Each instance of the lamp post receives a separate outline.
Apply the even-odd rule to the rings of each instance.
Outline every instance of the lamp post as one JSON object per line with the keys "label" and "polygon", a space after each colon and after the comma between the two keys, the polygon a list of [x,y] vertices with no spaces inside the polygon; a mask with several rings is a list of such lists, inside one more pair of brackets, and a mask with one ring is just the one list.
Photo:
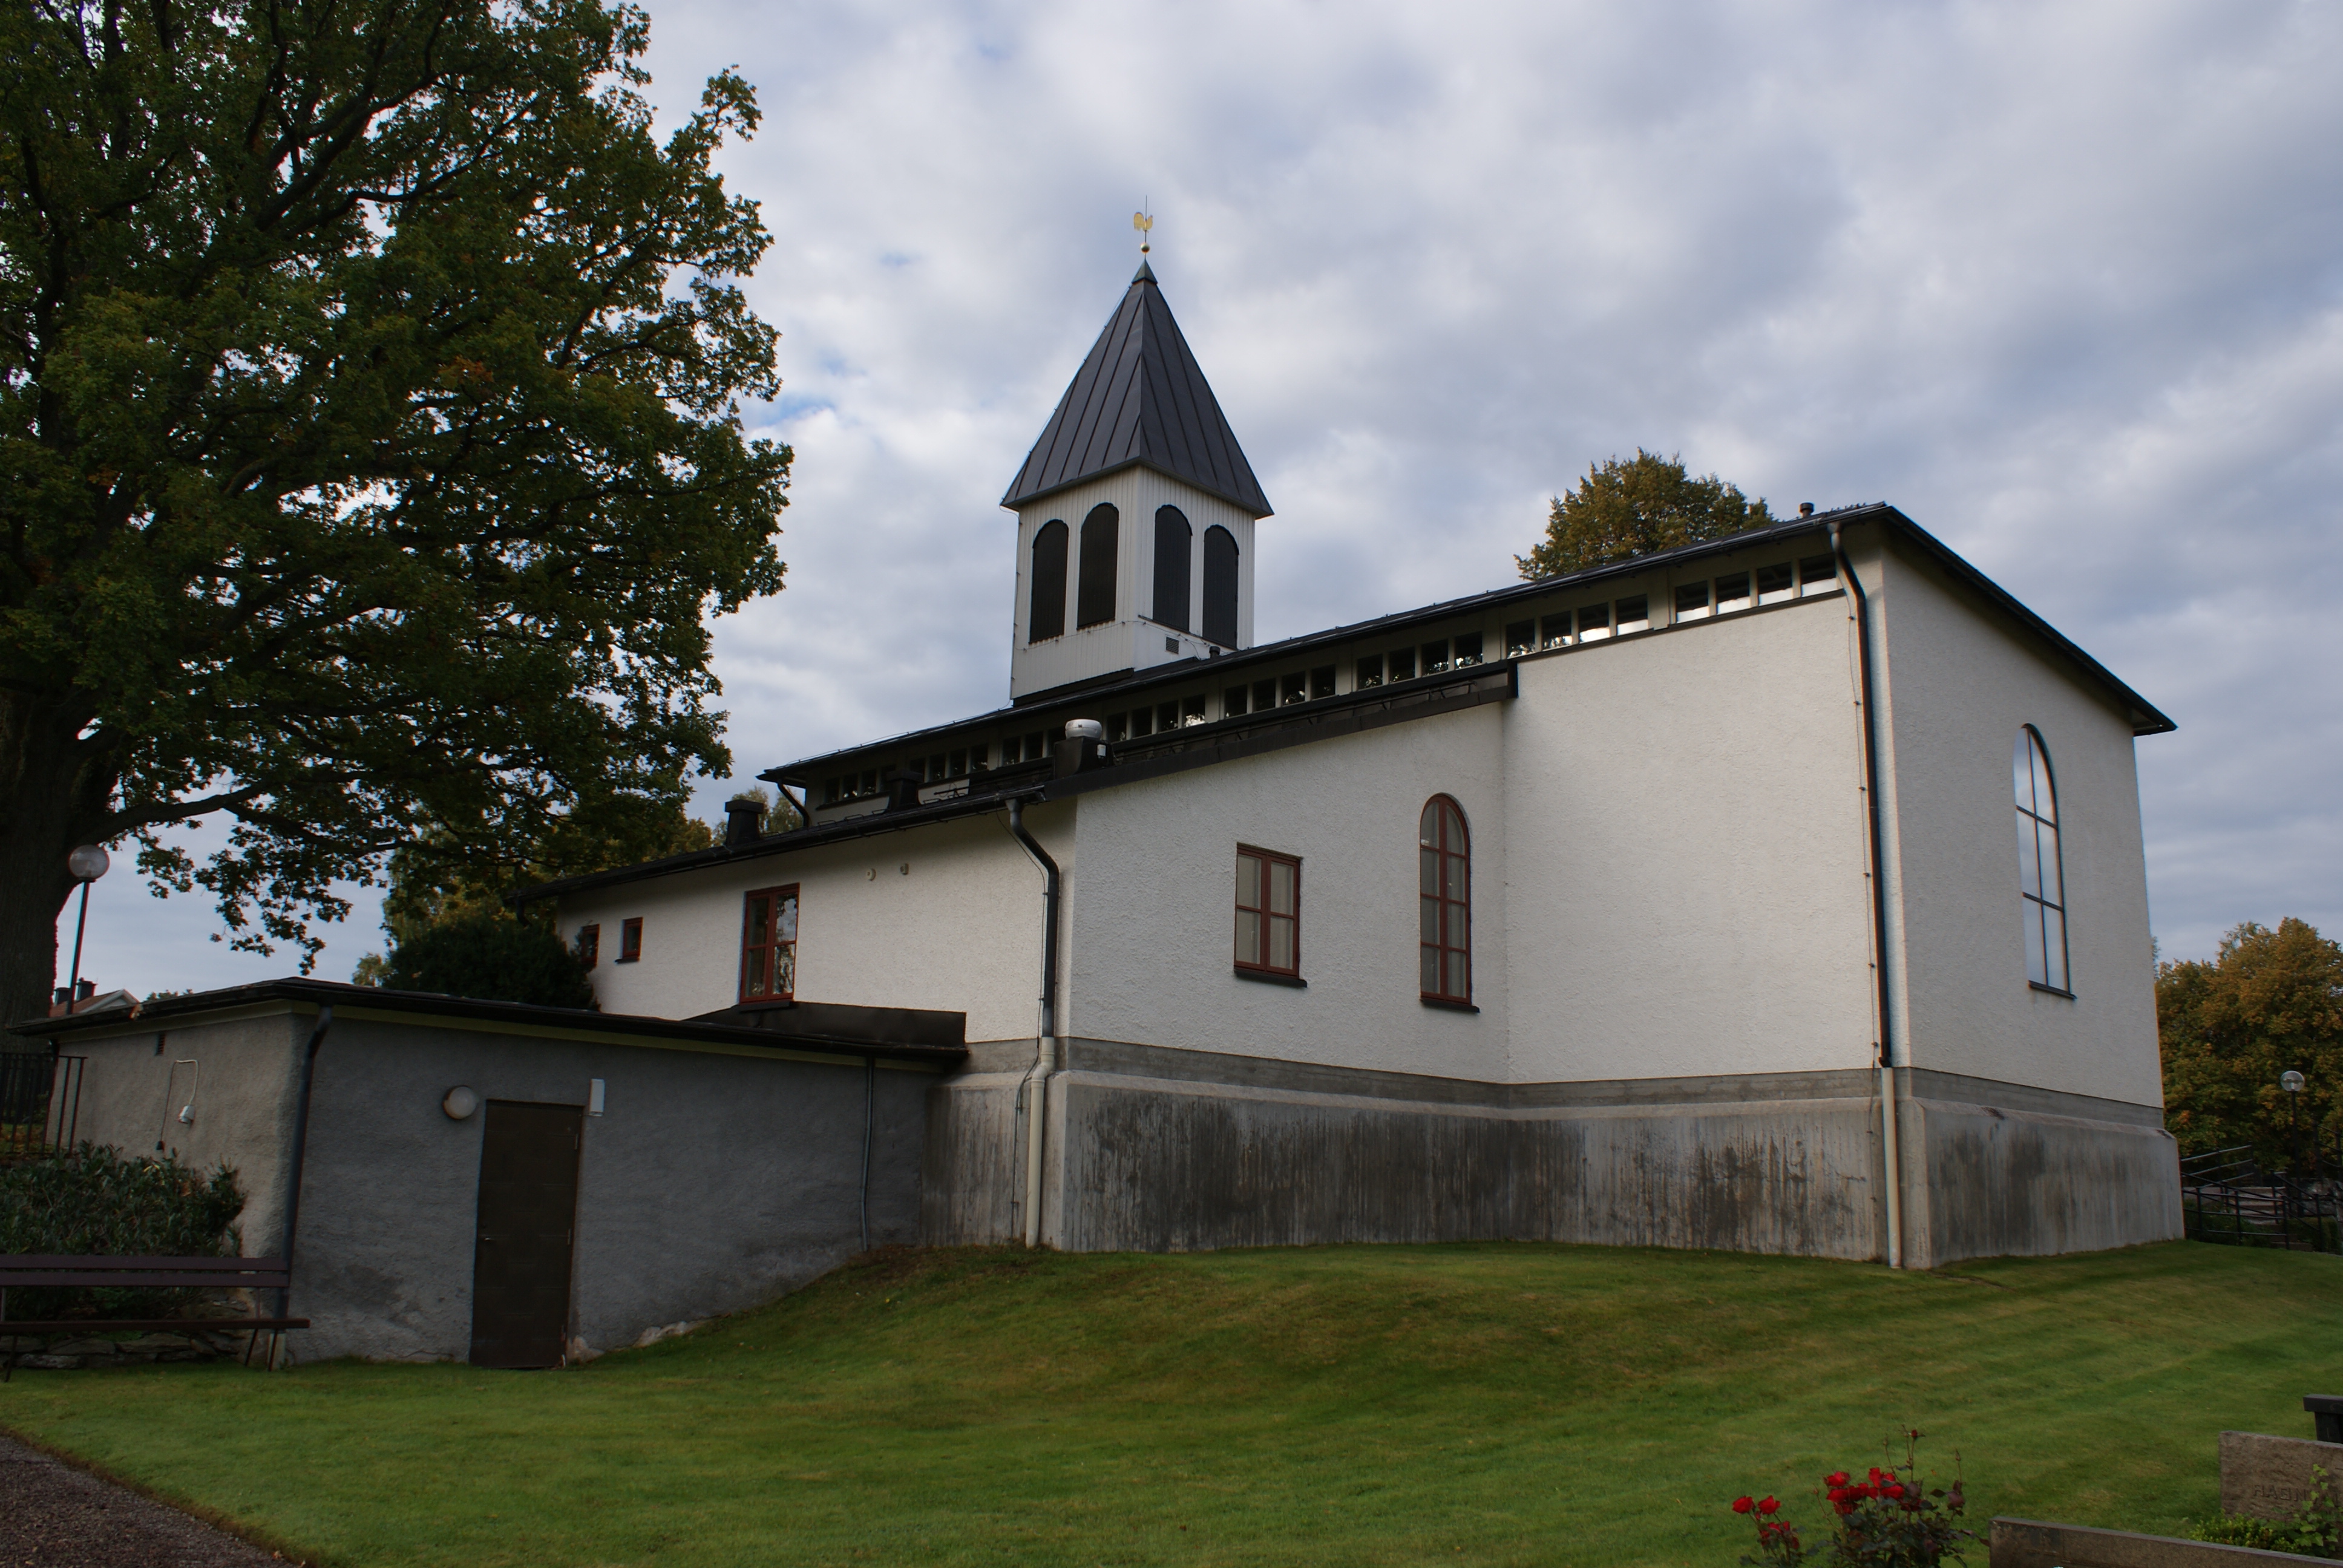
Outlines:
{"label": "lamp post", "polygon": [[2307,1082],[2304,1073],[2289,1069],[2279,1078],[2279,1086],[2286,1094],[2288,1106],[2288,1125],[2295,1147],[2296,1178],[2301,1181],[2304,1160],[2302,1152],[2298,1108]]}
{"label": "lamp post", "polygon": [[91,884],[106,874],[110,865],[110,859],[105,849],[93,845],[84,845],[74,849],[67,858],[68,871],[81,885],[81,900],[66,996],[66,1015],[71,1016],[79,999],[79,970]]}

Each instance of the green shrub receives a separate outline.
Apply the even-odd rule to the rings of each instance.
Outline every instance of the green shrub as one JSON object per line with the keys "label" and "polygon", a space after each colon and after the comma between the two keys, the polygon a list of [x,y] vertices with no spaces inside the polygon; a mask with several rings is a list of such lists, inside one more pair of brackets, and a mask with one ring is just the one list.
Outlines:
{"label": "green shrub", "polygon": [[2315,1466],[2312,1494],[2298,1508],[2294,1520],[2280,1522],[2243,1515],[2225,1514],[2188,1525],[2187,1535],[2194,1540],[2334,1560],[2338,1553],[2338,1503],[2334,1482],[2324,1467]]}
{"label": "green shrub", "polygon": [[550,930],[497,912],[457,917],[427,925],[394,948],[381,980],[386,988],[444,993],[454,996],[574,1008],[591,1008],[595,1002],[584,962]]}
{"label": "green shrub", "polygon": [[[0,1253],[128,1256],[238,1256],[242,1239],[234,1223],[246,1203],[235,1173],[223,1164],[206,1176],[168,1157],[125,1159],[112,1149],[85,1142],[75,1149],[0,1166]],[[18,1320],[81,1315],[142,1317],[174,1315],[192,1310],[203,1294],[194,1290],[23,1289],[10,1291],[6,1315]]]}

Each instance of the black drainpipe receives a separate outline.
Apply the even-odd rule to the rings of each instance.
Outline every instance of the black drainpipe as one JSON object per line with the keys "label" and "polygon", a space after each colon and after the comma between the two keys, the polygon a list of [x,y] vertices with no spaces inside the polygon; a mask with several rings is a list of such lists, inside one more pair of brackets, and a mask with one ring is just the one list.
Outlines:
{"label": "black drainpipe", "polygon": [[866,1084],[865,1111],[861,1151],[860,1211],[861,1251],[870,1251],[870,1188],[876,1060],[874,1056],[866,1056]]}
{"label": "black drainpipe", "polygon": [[1888,1266],[1903,1267],[1901,1168],[1894,1070],[1888,968],[1888,914],[1883,867],[1883,819],[1880,795],[1867,595],[1843,546],[1840,523],[1828,524],[1828,538],[1842,578],[1855,603],[1867,809],[1867,844],[1873,907],[1878,1039],[1875,1043],[1882,1103],[1883,1151],[1886,1181]]}
{"label": "black drainpipe", "polygon": [[[307,1041],[303,1062],[296,1123],[293,1133],[290,1173],[281,1249],[289,1280],[293,1264],[316,1059],[332,1023],[334,1015],[331,1004],[322,1006]],[[279,1316],[289,1316],[290,1283],[280,1293]]]}
{"label": "black drainpipe", "polygon": [[1048,1078],[1056,1068],[1058,954],[1061,879],[1060,867],[1025,827],[1021,816],[1022,799],[1011,798],[1009,803],[1009,830],[1043,870],[1045,876],[1043,973],[1040,1000],[1041,1017],[1036,1061],[1027,1081],[1027,1158],[1022,1237],[1028,1246],[1037,1245],[1040,1238],[1040,1180],[1044,1105]]}

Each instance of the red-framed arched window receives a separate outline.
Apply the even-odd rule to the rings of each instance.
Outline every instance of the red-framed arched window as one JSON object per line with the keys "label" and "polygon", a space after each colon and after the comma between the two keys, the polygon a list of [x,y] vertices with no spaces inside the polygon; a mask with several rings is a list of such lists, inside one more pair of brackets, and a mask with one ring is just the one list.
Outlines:
{"label": "red-framed arched window", "polygon": [[1449,796],[1440,794],[1428,800],[1421,815],[1419,839],[1421,992],[1426,1000],[1471,1005],[1470,935],[1470,849],[1467,828],[1462,808]]}

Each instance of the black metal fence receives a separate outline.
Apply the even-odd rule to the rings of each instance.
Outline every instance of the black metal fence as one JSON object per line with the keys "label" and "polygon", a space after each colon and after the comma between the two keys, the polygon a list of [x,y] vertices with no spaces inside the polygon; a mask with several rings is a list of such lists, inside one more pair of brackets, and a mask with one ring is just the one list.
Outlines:
{"label": "black metal fence", "polygon": [[41,1052],[0,1052],[0,1159],[24,1158],[73,1146],[76,1139],[84,1058]]}
{"label": "black metal fence", "polygon": [[2247,1145],[2187,1156],[2181,1161],[2185,1232],[2190,1239],[2223,1244],[2343,1253],[2343,1201],[2332,1182],[2262,1172]]}

